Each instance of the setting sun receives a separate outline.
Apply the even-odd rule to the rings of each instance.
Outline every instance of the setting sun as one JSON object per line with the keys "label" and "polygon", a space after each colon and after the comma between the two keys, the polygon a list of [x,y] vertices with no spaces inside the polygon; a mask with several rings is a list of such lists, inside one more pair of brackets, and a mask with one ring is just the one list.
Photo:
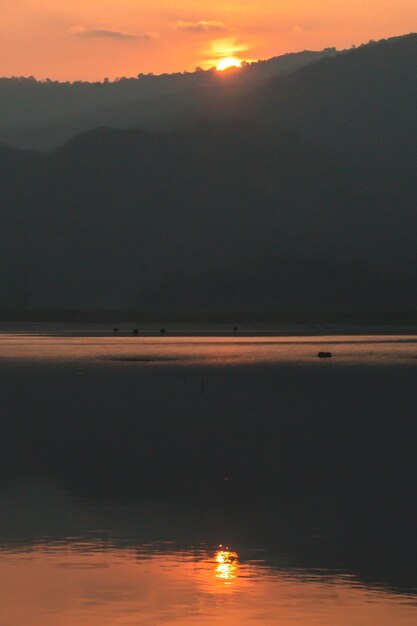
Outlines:
{"label": "setting sun", "polygon": [[242,64],[237,58],[233,57],[229,57],[221,59],[217,65],[217,70],[219,71],[223,71],[230,68],[234,67],[235,68],[240,68]]}

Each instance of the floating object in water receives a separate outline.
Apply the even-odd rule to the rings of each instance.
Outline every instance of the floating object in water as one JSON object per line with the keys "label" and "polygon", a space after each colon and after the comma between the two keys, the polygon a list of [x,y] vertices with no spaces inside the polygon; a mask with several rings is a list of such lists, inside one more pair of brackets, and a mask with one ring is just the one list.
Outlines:
{"label": "floating object in water", "polygon": [[321,351],[322,352],[318,352],[317,357],[320,358],[330,358],[332,357],[332,353],[331,352],[327,352]]}
{"label": "floating object in water", "polygon": [[138,329],[133,329],[132,334],[136,336],[138,335]]}
{"label": "floating object in water", "polygon": [[161,328],[160,330],[160,334],[164,334],[166,333],[166,329],[165,328]]}
{"label": "floating object in water", "polygon": [[117,328],[113,328],[113,332],[116,333],[120,330]]}
{"label": "floating object in water", "polygon": [[234,326],[233,329],[234,332],[237,332],[238,331],[238,327],[236,326]]}

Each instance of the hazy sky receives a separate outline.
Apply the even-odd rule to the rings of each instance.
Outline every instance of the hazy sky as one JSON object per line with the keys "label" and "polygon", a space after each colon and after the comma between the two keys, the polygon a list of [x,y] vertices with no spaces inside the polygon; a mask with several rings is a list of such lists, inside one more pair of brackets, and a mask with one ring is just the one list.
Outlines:
{"label": "hazy sky", "polygon": [[341,48],[375,39],[417,31],[417,0],[151,0],[0,0],[0,75],[34,76],[73,80],[136,75],[140,72],[166,72],[192,70],[195,66],[210,67],[222,56],[235,56],[243,60],[266,58],[286,52],[335,46]]}

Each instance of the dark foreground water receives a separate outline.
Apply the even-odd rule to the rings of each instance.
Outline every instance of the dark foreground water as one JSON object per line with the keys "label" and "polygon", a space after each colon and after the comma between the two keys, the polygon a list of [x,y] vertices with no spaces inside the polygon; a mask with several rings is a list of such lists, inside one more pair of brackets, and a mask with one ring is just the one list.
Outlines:
{"label": "dark foreground water", "polygon": [[[0,337],[0,626],[184,625],[203,624],[289,626],[414,626],[417,622],[416,476],[417,472],[417,336],[320,336],[312,337],[232,336],[108,336],[98,333],[47,334],[4,332]],[[317,359],[318,350],[332,351],[332,359]]]}

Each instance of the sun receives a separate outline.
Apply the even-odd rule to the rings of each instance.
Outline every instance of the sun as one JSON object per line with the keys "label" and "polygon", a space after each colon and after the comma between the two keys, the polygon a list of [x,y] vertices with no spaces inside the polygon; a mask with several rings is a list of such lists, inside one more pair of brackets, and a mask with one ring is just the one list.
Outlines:
{"label": "sun", "polygon": [[242,65],[241,61],[234,57],[228,57],[226,58],[222,58],[217,65],[217,70],[219,71],[223,71],[230,68],[240,68]]}

